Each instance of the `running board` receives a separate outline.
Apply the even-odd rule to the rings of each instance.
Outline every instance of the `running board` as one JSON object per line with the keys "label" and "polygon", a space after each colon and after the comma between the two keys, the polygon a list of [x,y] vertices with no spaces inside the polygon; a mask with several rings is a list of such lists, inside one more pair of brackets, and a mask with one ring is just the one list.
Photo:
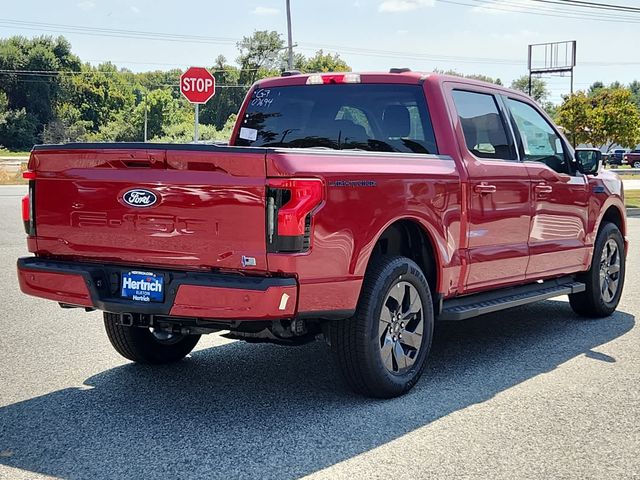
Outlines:
{"label": "running board", "polygon": [[438,320],[453,321],[463,320],[477,316],[539,301],[563,295],[581,292],[585,291],[586,287],[584,283],[578,282],[572,277],[563,277],[557,279],[515,287],[507,288],[445,300]]}

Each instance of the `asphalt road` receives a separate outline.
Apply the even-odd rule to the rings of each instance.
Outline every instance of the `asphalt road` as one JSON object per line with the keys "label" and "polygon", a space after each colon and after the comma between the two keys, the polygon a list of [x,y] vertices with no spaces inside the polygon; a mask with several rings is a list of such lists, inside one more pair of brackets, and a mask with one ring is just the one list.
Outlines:
{"label": "asphalt road", "polygon": [[104,334],[100,314],[63,310],[54,303],[24,296],[18,290],[14,267],[16,258],[26,253],[19,211],[19,188],[0,188],[0,288],[3,309],[0,313],[0,479],[29,479],[53,477],[76,479],[271,478],[387,479],[442,478],[640,478],[640,332],[635,316],[640,310],[639,260],[640,219],[630,219],[631,246],[625,294],[618,312],[606,320],[585,320],[575,317],[564,298],[464,322],[438,326],[428,369],[416,388],[402,398],[380,402],[353,396],[342,383],[326,347],[321,342],[296,348],[229,342],[216,335],[205,337],[189,359],[169,367],[142,367],[124,361],[111,348]]}

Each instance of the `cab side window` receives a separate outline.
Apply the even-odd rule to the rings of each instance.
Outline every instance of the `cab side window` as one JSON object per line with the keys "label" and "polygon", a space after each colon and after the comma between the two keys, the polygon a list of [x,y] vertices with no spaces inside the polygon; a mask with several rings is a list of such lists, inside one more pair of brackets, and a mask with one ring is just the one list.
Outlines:
{"label": "cab side window", "polygon": [[454,90],[452,94],[455,106],[463,129],[466,144],[469,151],[477,157],[492,159],[517,160],[515,150],[512,146],[494,96],[489,94],[458,90]]}
{"label": "cab side window", "polygon": [[507,103],[521,138],[524,161],[532,161],[544,163],[552,169],[559,173],[571,173],[567,162],[562,140],[543,116],[534,108],[526,103],[508,98]]}

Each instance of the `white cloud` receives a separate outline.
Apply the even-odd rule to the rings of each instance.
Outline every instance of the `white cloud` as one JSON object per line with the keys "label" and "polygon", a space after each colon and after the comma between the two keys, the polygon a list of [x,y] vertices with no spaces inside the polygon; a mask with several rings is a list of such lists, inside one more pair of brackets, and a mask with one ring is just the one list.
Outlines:
{"label": "white cloud", "polygon": [[90,10],[94,8],[95,8],[96,4],[94,0],[84,0],[77,3],[77,6],[83,10]]}
{"label": "white cloud", "polygon": [[409,31],[405,29],[401,29],[396,31],[396,34],[400,36],[406,36],[409,32]]}
{"label": "white cloud", "polygon": [[139,14],[141,10],[136,6],[131,6],[130,9],[133,13],[138,14]]}
{"label": "white cloud", "polygon": [[378,11],[383,12],[407,12],[426,7],[431,7],[435,4],[435,0],[385,0],[378,6]]}
{"label": "white cloud", "polygon": [[279,10],[275,8],[258,6],[251,12],[252,14],[262,16],[271,16],[279,14]]}

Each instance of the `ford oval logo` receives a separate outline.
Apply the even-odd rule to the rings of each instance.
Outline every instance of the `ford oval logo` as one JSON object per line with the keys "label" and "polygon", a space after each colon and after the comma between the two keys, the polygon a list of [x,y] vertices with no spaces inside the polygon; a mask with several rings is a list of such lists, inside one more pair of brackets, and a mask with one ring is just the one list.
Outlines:
{"label": "ford oval logo", "polygon": [[157,202],[157,195],[151,191],[144,189],[133,189],[124,193],[122,198],[125,203],[130,206],[139,208],[144,207],[149,207],[153,205]]}

